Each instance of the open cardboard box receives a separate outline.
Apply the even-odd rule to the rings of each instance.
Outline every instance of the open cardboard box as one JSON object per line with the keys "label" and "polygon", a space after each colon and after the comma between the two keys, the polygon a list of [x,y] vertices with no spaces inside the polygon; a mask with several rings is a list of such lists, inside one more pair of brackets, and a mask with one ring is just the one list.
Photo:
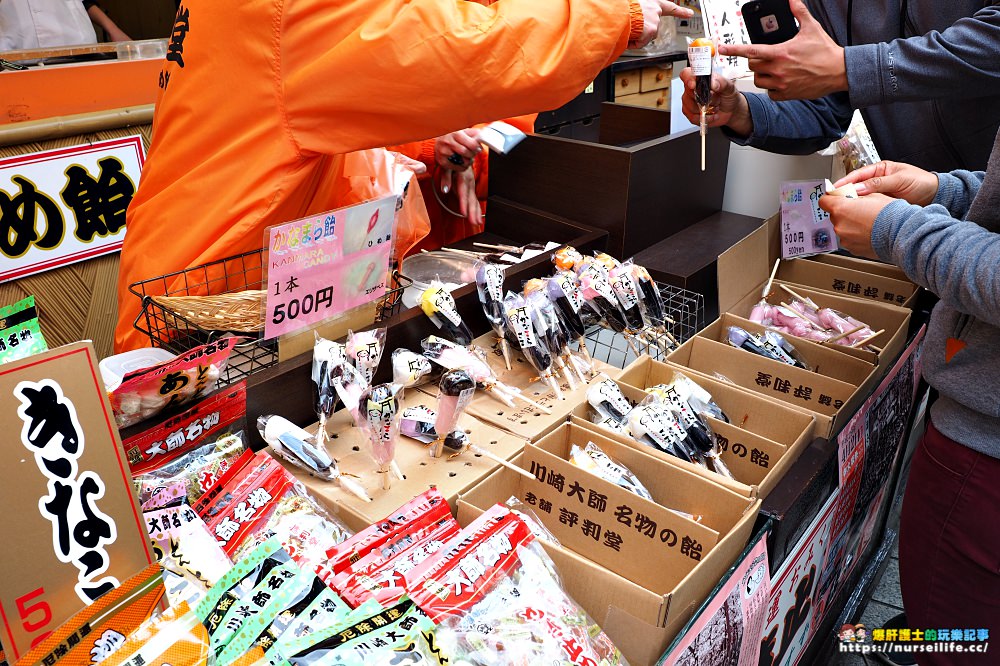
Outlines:
{"label": "open cardboard box", "polygon": [[[720,319],[669,355],[667,362],[682,366],[704,376],[723,375],[738,386],[786,403],[814,414],[816,419],[816,434],[828,438],[843,425],[843,420],[853,414],[878,379],[876,368],[865,361],[845,356],[830,348],[819,345],[808,347],[796,339],[796,346],[807,363],[820,371],[809,371],[741,350],[718,340],[725,337],[728,324]],[[726,322],[735,322],[730,314]]]}
{"label": "open cardboard box", "polygon": [[[747,319],[754,305],[758,303],[775,261],[780,254],[778,217],[775,216],[719,257],[718,268],[720,312],[728,312]],[[871,343],[881,349],[877,352],[851,349],[841,345],[832,346],[837,351],[878,365],[883,370],[885,365],[893,362],[903,349],[907,336],[910,311],[893,304],[823,291],[796,283],[788,283],[789,287],[804,296],[811,298],[821,307],[829,307],[853,316],[871,326],[874,331],[885,329],[885,333]],[[776,305],[791,298],[780,286],[784,282],[776,280],[766,300]],[[789,336],[794,345],[802,338]]]}
{"label": "open cardboard box", "polygon": [[895,265],[862,258],[838,254],[820,254],[804,258],[807,260],[832,266],[836,266],[906,282],[910,281],[904,271]]}
{"label": "open cardboard box", "polygon": [[[787,443],[778,442],[725,422],[709,417],[710,426],[720,439],[721,457],[735,478],[729,479],[698,465],[683,460],[624,435],[607,430],[590,421],[591,407],[586,403],[579,405],[571,414],[571,422],[600,433],[605,437],[637,449],[667,463],[697,474],[744,496],[764,499],[812,440],[812,420],[785,408],[726,386],[723,391],[736,394],[736,402],[756,402],[755,410],[773,410],[776,418],[787,424],[798,423],[803,429],[796,433],[789,430]],[[617,381],[618,385],[626,399],[636,405],[648,396],[643,390]],[[719,398],[726,402],[721,393]]]}
{"label": "open cardboard box", "polygon": [[[667,547],[660,539],[660,523],[653,539],[615,521],[610,495],[607,513],[623,538],[644,545],[642,558],[634,561],[622,554],[610,559],[604,552],[604,533],[598,541],[583,534],[581,523],[572,528],[561,522],[558,507],[554,502],[551,514],[538,509],[539,491],[553,490],[547,485],[524,477],[506,468],[501,468],[461,495],[458,502],[458,520],[465,526],[491,506],[514,495],[523,502],[533,495],[536,505],[533,509],[541,522],[563,542],[559,546],[543,540],[542,544],[554,562],[566,590],[598,623],[634,666],[654,665],[669,644],[733,563],[749,539],[761,502],[737,496],[692,475],[676,478],[693,493],[702,493],[706,504],[719,497],[733,515],[717,511],[714,521],[732,526],[720,535],[714,546],[701,552],[699,561],[684,556],[679,566],[664,566]],[[566,489],[575,481],[589,489],[605,489],[611,485],[566,462]],[[534,446],[512,462],[524,467],[552,464],[556,457]],[[620,572],[639,567],[646,570],[644,578],[652,580],[651,588],[637,583]],[[629,496],[625,501],[630,507],[638,507],[641,498],[621,490]],[[586,440],[600,440],[600,435],[579,430]],[[562,494],[563,504],[580,504],[576,499]],[[601,446],[613,447],[614,443],[594,441]],[[598,559],[610,562],[610,567],[599,564]],[[684,473],[674,469],[665,474]],[[677,536],[677,549],[683,537]]]}
{"label": "open cardboard box", "polygon": [[847,261],[840,264],[804,259],[783,260],[779,266],[776,278],[785,282],[798,284],[824,291],[912,308],[920,288],[904,277],[900,279],[879,273],[867,272],[877,263],[844,257]]}
{"label": "open cardboard box", "polygon": [[[382,479],[370,454],[369,438],[353,422],[346,408],[334,414],[326,426],[331,438],[327,448],[330,455],[336,459],[342,472],[357,476],[373,501],[367,504],[334,482],[320,479],[297,467],[281,461],[297,479],[303,483],[313,495],[339,517],[351,530],[358,531],[379,520],[432,485],[438,488],[455,511],[458,494],[472,486],[491,473],[499,464],[480,454],[469,451],[450,459],[446,451],[441,458],[431,458],[428,445],[400,436],[395,451],[395,460],[406,478],[402,481],[393,478],[390,490],[382,489]],[[523,450],[524,440],[463,414],[459,420],[459,427],[465,429],[472,443],[504,459],[509,459]],[[402,408],[423,404],[432,405],[425,394],[409,389],[402,400]],[[314,433],[317,424],[306,429]]]}
{"label": "open cardboard box", "polygon": [[[519,351],[511,349],[511,369],[507,371],[496,335],[491,332],[476,339],[473,344],[487,351],[487,361],[500,382],[521,390],[526,397],[548,408],[550,415],[520,400],[515,400],[515,407],[511,408],[489,393],[479,390],[467,409],[467,413],[484,422],[509,432],[523,439],[534,440],[546,434],[566,420],[568,415],[577,404],[586,401],[586,392],[591,383],[581,384],[577,378],[575,388],[571,387],[566,380],[559,376],[563,399],[559,399],[547,383],[538,380],[536,370]],[[616,377],[622,370],[594,359],[594,375],[601,373]],[[425,385],[420,389],[431,397],[430,401],[432,405],[438,393],[437,386]]]}

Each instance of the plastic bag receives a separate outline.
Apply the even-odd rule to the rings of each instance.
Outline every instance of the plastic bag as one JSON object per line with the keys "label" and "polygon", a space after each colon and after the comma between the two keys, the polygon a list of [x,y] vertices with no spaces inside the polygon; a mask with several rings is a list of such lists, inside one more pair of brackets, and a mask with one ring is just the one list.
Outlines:
{"label": "plastic bag", "polygon": [[[246,450],[241,432],[233,435],[226,435],[213,442],[201,446],[160,468],[134,477],[134,482],[143,507],[155,508],[185,501],[193,506],[216,481]],[[178,493],[182,487],[185,494],[179,498]],[[166,496],[153,500],[165,492]]]}
{"label": "plastic bag", "polygon": [[553,535],[530,507],[524,503],[516,496],[511,496],[504,504],[510,511],[525,523],[535,538],[550,542],[556,545],[560,544],[559,540]]}
{"label": "plastic bag", "polygon": [[653,500],[652,496],[631,470],[611,459],[602,449],[592,442],[588,442],[586,446],[582,448],[575,444],[571,445],[570,462],[579,467],[596,475],[605,480],[648,500]]}
{"label": "plastic bag", "polygon": [[347,357],[369,385],[372,381],[383,354],[386,331],[385,327],[376,329],[356,332],[349,331],[345,348]]}
{"label": "plastic bag", "polygon": [[346,362],[346,353],[344,347],[338,343],[315,334],[311,378],[313,383],[315,408],[319,424],[315,440],[319,448],[325,449],[328,436],[326,429],[326,424],[336,408],[337,396],[336,391],[332,383],[332,371]]}
{"label": "plastic bag", "polygon": [[507,334],[507,324],[503,304],[504,267],[497,264],[487,263],[477,263],[476,279],[478,295],[487,319],[498,338],[507,369],[511,370],[511,361],[509,344],[506,338]]}
{"label": "plastic bag", "polygon": [[622,425],[627,424],[627,416],[633,407],[632,403],[626,399],[617,383],[605,376],[604,378],[592,384],[587,392],[587,399],[589,404],[603,419],[608,418]]}
{"label": "plastic bag", "polygon": [[440,281],[434,280],[426,290],[421,294],[420,303],[422,310],[438,329],[441,329],[444,335],[460,345],[465,346],[471,344],[473,339],[472,333],[459,314],[453,297]]}

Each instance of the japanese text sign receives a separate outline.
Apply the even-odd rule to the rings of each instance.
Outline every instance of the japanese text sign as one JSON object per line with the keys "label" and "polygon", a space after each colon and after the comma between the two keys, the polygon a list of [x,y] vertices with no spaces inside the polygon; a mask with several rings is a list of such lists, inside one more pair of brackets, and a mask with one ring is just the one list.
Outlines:
{"label": "japanese text sign", "polygon": [[390,196],[350,207],[270,227],[267,232],[267,292],[265,310],[265,338],[269,339],[288,333],[297,332],[322,321],[341,315],[351,309],[377,300],[385,295],[392,251],[394,226],[398,197]]}
{"label": "japanese text sign", "polygon": [[125,213],[138,187],[145,155],[140,136],[123,138],[0,159],[0,282],[22,277],[120,250],[125,233]]}
{"label": "japanese text sign", "polygon": [[17,659],[75,613],[152,562],[143,521],[132,487],[130,474],[90,342],[79,342],[0,367],[0,427],[11,436],[0,450],[0,469],[5,470],[5,509],[0,517],[0,530],[4,535],[4,563],[6,574],[0,580],[0,637],[7,652]]}
{"label": "japanese text sign", "polygon": [[828,213],[821,209],[818,204],[819,197],[824,193],[823,181],[795,181],[782,183],[780,187],[780,228],[782,257],[786,259],[834,251],[839,247],[837,237]]}
{"label": "japanese text sign", "polygon": [[[701,0],[704,20],[707,36],[711,37],[716,45],[743,45],[751,43],[745,25],[741,10],[742,4],[747,0]],[[715,64],[716,70],[731,78],[735,76],[746,76],[750,74],[748,59],[732,56],[717,55]]]}

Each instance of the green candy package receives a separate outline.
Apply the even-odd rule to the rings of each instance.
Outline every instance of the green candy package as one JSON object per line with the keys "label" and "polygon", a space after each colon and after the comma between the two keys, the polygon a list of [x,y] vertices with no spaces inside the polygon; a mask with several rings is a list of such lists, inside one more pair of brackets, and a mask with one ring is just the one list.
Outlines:
{"label": "green candy package", "polygon": [[34,296],[32,295],[13,304],[0,308],[0,364],[6,363],[46,351],[48,347],[40,330]]}

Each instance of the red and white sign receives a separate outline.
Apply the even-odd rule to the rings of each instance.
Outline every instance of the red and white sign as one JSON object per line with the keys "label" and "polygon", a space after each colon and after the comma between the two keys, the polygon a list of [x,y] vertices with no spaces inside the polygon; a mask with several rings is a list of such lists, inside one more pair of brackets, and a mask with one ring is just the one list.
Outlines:
{"label": "red and white sign", "polygon": [[0,159],[0,282],[19,278],[120,250],[125,234],[125,213],[138,187],[145,154],[140,135]]}

